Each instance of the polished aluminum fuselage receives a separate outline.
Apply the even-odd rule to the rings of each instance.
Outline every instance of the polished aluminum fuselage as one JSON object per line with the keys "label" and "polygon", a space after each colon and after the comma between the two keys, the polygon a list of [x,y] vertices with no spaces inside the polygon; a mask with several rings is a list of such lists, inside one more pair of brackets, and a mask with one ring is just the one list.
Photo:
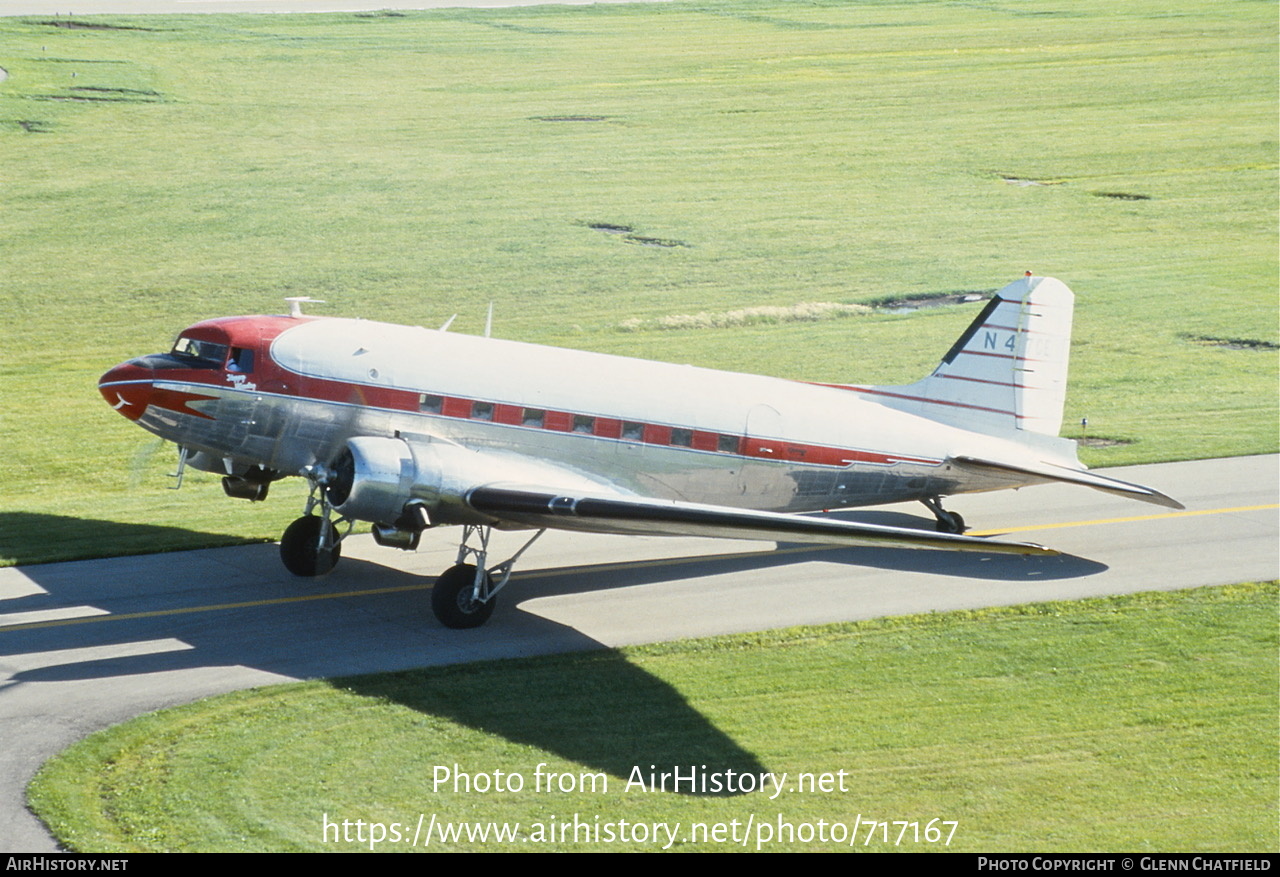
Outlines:
{"label": "polished aluminum fuselage", "polygon": [[876,504],[1019,486],[1042,481],[1008,474],[961,472],[947,461],[958,456],[1076,464],[1072,444],[1055,438],[983,434],[884,406],[866,388],[825,386],[357,320],[244,316],[191,327],[255,352],[252,371],[188,367],[170,356],[144,357],[109,372],[100,386],[109,403],[150,431],[191,450],[196,465],[235,476],[254,466],[284,476],[332,464],[349,438],[362,436],[391,437],[482,452],[484,471],[491,482],[573,481],[617,493],[739,508],[796,512]]}

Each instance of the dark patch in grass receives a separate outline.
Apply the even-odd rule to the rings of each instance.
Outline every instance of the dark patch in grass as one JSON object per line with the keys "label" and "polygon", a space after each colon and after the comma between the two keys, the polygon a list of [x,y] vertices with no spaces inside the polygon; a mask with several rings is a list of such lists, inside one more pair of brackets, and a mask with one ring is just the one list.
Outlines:
{"label": "dark patch in grass", "polygon": [[645,236],[634,234],[625,234],[622,239],[630,243],[634,243],[645,246],[664,248],[687,248],[691,246],[687,243],[682,241]]}
{"label": "dark patch in grass", "polygon": [[638,234],[633,226],[606,222],[585,222],[584,225],[591,229],[613,235],[619,235],[625,241],[645,246],[664,248],[688,248],[692,246],[686,242],[677,240],[660,238]]}
{"label": "dark patch in grass", "polygon": [[1128,439],[1099,436],[1085,436],[1076,439],[1077,444],[1084,447],[1096,448],[1100,448],[1129,445],[1134,443],[1133,439]]}
{"label": "dark patch in grass", "polygon": [[70,19],[60,19],[36,22],[38,25],[71,29],[106,30],[157,32],[155,28],[127,25],[120,25],[102,22],[92,22]]}
{"label": "dark patch in grass", "polygon": [[633,226],[610,223],[600,222],[590,222],[586,224],[589,228],[611,234],[627,234],[634,233],[635,230]]}
{"label": "dark patch in grass", "polygon": [[45,57],[30,59],[42,63],[61,63],[84,64],[126,64],[131,62],[121,59],[88,59]]}
{"label": "dark patch in grass", "polygon": [[983,300],[990,296],[991,290],[961,290],[948,292],[926,293],[908,297],[894,296],[879,298],[867,303],[871,307],[881,310],[896,311],[906,311],[968,303]]}
{"label": "dark patch in grass", "polygon": [[159,97],[159,93],[152,90],[139,89],[119,88],[96,86],[73,86],[69,90],[80,92],[88,92],[112,94],[137,95]]}
{"label": "dark patch in grass", "polygon": [[773,15],[759,15],[748,13],[727,13],[726,18],[735,18],[741,22],[749,22],[755,24],[766,24],[770,27],[780,28],[784,31],[843,31],[848,28],[842,24],[833,24],[826,22],[798,22],[793,18],[778,18]]}
{"label": "dark patch in grass", "polygon": [[51,133],[53,127],[51,123],[41,120],[6,120],[0,121],[0,126],[16,128],[30,134],[38,134]]}
{"label": "dark patch in grass", "polygon": [[1091,192],[1091,194],[1097,197],[1126,201],[1141,201],[1152,200],[1151,196],[1136,193],[1116,192]]}
{"label": "dark patch in grass", "polygon": [[1083,14],[1075,11],[1059,10],[1027,10],[995,4],[985,3],[964,3],[963,6],[1019,17],[1066,18],[1081,18]]}
{"label": "dark patch in grass", "polygon": [[1195,343],[1207,346],[1215,346],[1235,350],[1270,351],[1280,349],[1280,344],[1256,339],[1227,338],[1211,336],[1195,335],[1183,335],[1183,337]]}
{"label": "dark patch in grass", "polygon": [[540,35],[570,35],[573,32],[554,28],[519,25],[503,22],[493,22],[485,20],[475,20],[471,22],[496,29],[514,31],[520,33]]}
{"label": "dark patch in grass", "polygon": [[355,12],[353,17],[365,19],[408,18],[406,13],[394,10],[378,10],[380,11]]}
{"label": "dark patch in grass", "polygon": [[542,122],[599,122],[608,121],[610,117],[606,116],[592,115],[564,115],[560,116],[540,116],[530,117],[530,120]]}
{"label": "dark patch in grass", "polygon": [[99,102],[156,103],[162,99],[162,95],[154,90],[99,86],[73,86],[67,89],[75,94],[33,95],[28,97],[37,100]]}
{"label": "dark patch in grass", "polygon": [[1022,187],[1036,187],[1043,186],[1060,185],[1061,181],[1039,179],[1023,177],[1011,174],[1000,173],[996,175],[1005,183]]}
{"label": "dark patch in grass", "polygon": [[62,94],[58,95],[32,95],[29,99],[48,101],[81,102],[147,103],[159,103],[158,99],[146,97],[138,95],[128,96],[121,95],[117,96],[86,94]]}

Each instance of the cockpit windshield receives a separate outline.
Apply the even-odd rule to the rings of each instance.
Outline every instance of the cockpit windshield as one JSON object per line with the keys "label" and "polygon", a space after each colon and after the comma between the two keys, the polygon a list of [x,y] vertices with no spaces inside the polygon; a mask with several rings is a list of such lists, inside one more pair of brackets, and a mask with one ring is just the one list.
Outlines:
{"label": "cockpit windshield", "polygon": [[175,344],[171,354],[189,363],[189,367],[218,369],[222,368],[226,360],[228,352],[228,345],[185,337],[180,337]]}

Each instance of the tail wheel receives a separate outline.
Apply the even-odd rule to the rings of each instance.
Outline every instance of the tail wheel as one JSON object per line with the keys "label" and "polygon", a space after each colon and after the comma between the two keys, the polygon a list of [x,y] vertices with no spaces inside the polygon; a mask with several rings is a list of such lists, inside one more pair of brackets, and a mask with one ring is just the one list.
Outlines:
{"label": "tail wheel", "polygon": [[963,534],[967,528],[966,524],[962,516],[956,512],[944,512],[938,515],[936,528],[939,532],[955,534]]}
{"label": "tail wheel", "polygon": [[[437,578],[432,590],[432,609],[437,618],[444,626],[455,629],[470,629],[483,625],[493,613],[496,603],[495,596],[483,601],[474,598],[476,566],[471,564],[458,564],[447,570]],[[488,592],[492,585],[492,580],[486,571],[482,590]]]}
{"label": "tail wheel", "polygon": [[280,543],[280,556],[285,567],[296,576],[312,577],[325,575],[335,567],[341,556],[341,547],[332,524],[319,516],[305,515],[296,520],[285,530]]}

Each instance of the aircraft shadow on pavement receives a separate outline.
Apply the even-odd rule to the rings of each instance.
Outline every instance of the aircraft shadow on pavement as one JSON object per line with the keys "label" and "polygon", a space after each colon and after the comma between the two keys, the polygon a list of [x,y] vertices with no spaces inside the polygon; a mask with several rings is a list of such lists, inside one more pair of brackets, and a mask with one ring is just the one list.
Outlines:
{"label": "aircraft shadow on pavement", "polygon": [[[589,592],[696,577],[778,568],[812,561],[1010,581],[1086,576],[1106,569],[1102,564],[1074,557],[1030,558],[891,549],[780,546],[768,551],[532,571],[516,577],[487,628],[459,632],[439,627],[429,612],[429,579],[350,557],[331,575],[320,580],[264,577],[254,581],[227,581],[228,571],[200,552],[167,558],[118,558],[113,587],[86,580],[75,563],[31,567],[23,571],[48,593],[0,597],[0,613],[25,612],[84,605],[107,615],[0,631],[0,656],[38,656],[1,686],[100,680],[169,672],[244,667],[293,678],[345,677],[334,684],[525,744],[623,779],[637,768],[707,765],[707,771],[759,772],[768,768],[692,706],[679,691],[579,630],[520,609],[519,601],[531,597]],[[237,548],[238,568],[276,569],[276,546],[258,544]],[[201,680],[186,699],[269,681],[259,678],[213,684]],[[465,663],[487,658],[524,657],[564,652],[590,652],[501,665]],[[391,676],[356,675],[451,664],[458,666]]]}
{"label": "aircraft shadow on pavement", "polygon": [[[637,767],[644,775],[702,764],[710,771],[758,774],[769,769],[701,713],[672,685],[629,662],[622,654],[568,626],[502,604],[489,627],[470,631],[444,630],[430,614],[428,580],[351,557],[324,580],[285,579],[264,593],[261,584],[215,581],[208,562],[197,553],[167,558],[163,574],[157,556],[104,560],[118,567],[109,588],[89,579],[87,568],[75,563],[29,567],[23,572],[47,593],[0,594],[0,613],[36,612],[70,606],[102,613],[0,628],[0,662],[17,667],[0,686],[0,699],[9,686],[110,682],[119,688],[124,677],[137,677],[120,698],[137,699],[138,713],[212,694],[271,682],[240,667],[296,678],[338,677],[333,684],[372,697],[393,700],[421,713],[443,717],[613,776],[609,783],[628,780]],[[276,546],[251,545],[237,549],[240,565],[274,569]],[[192,682],[187,694],[149,695],[154,674],[175,674]],[[207,671],[230,667],[230,678],[210,684]],[[739,791],[682,789],[683,794],[727,795]],[[531,661],[484,662],[480,659],[532,656]],[[58,698],[74,697],[73,689],[57,688]],[[295,602],[262,604],[274,597]],[[375,589],[392,593],[361,595]]]}
{"label": "aircraft shadow on pavement", "polygon": [[[276,545],[256,544],[236,548],[239,566],[273,571],[258,581],[235,582],[233,569],[205,560],[215,552],[116,558],[98,562],[114,565],[113,586],[90,580],[75,563],[27,567],[24,572],[47,593],[0,597],[0,613],[38,612],[61,607],[88,606],[102,615],[50,621],[0,631],[0,656],[71,651],[86,656],[16,672],[13,681],[61,681],[220,666],[245,666],[294,678],[316,678],[554,652],[599,649],[602,644],[581,631],[520,609],[520,603],[529,598],[593,592],[700,577],[767,570],[815,561],[997,581],[1039,582],[1097,574],[1107,566],[1070,555],[1040,558],[885,548],[838,548],[779,545],[775,550],[518,571],[487,627],[459,632],[440,627],[428,608],[430,579],[356,558],[345,558],[335,572],[321,579],[272,577],[278,563]],[[177,640],[187,646],[122,655],[125,645]],[[114,648],[118,655],[105,657],[91,651]]]}
{"label": "aircraft shadow on pavement", "polygon": [[[212,565],[196,553],[117,558],[94,562],[113,566],[105,581],[94,581],[80,563],[25,567],[23,573],[45,592],[0,597],[0,613],[56,613],[68,606],[67,617],[13,619],[0,629],[0,656],[49,655],[49,660],[12,674],[10,683],[95,679],[216,667],[245,667],[295,678],[321,678],[535,654],[600,648],[602,643],[572,628],[500,604],[493,623],[475,631],[455,631],[441,627],[430,611],[430,579],[356,558],[346,558],[330,576],[313,579],[280,576],[240,582],[229,579],[236,571]],[[264,544],[238,548],[241,567],[256,565],[274,571],[278,563],[277,546]],[[135,564],[139,572],[120,574]]]}
{"label": "aircraft shadow on pavement", "polygon": [[[717,555],[676,557],[639,562],[544,569],[526,574],[516,582],[521,597],[560,596],[708,576],[737,574],[813,562],[836,563],[856,567],[938,575],[979,580],[1032,583],[1097,575],[1109,569],[1106,564],[1068,554],[1051,557],[1030,557],[976,552],[942,551],[888,547],[840,547],[805,544],[778,543],[773,550]],[[932,530],[932,521],[894,512],[861,512],[855,519],[861,522]]]}

